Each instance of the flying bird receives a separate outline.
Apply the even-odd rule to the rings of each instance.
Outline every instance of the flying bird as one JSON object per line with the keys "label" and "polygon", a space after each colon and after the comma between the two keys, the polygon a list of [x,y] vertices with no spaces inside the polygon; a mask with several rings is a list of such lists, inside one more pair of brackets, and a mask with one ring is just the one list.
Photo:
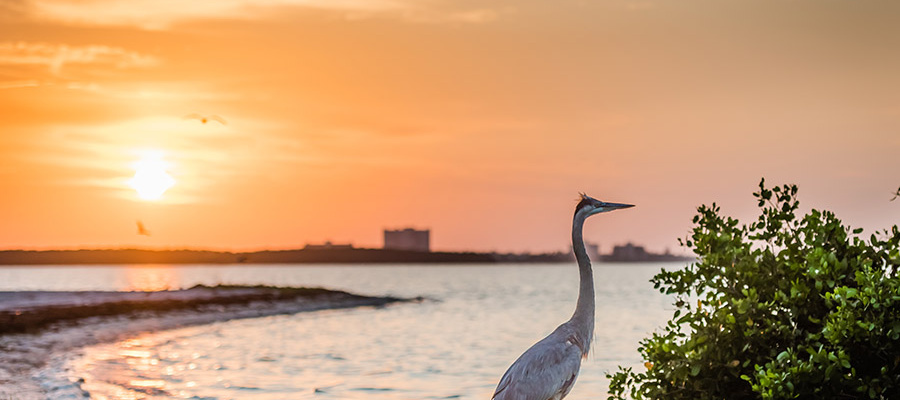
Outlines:
{"label": "flying bird", "polygon": [[184,119],[196,119],[201,121],[201,123],[205,124],[210,121],[215,121],[220,123],[226,126],[227,123],[221,116],[215,115],[206,116],[195,113],[184,116]]}
{"label": "flying bird", "polygon": [[588,354],[593,336],[595,302],[592,270],[583,239],[583,226],[586,219],[592,215],[632,207],[634,205],[603,202],[582,194],[581,200],[576,207],[572,227],[572,243],[580,274],[579,295],[574,313],[570,319],[555,329],[552,333],[529,348],[513,363],[502,377],[492,397],[495,400],[562,400],[572,388],[579,372],[581,361]]}
{"label": "flying bird", "polygon": [[889,200],[892,201],[893,201],[899,197],[900,197],[900,188],[898,188],[896,192],[892,193],[894,196]]}
{"label": "flying bird", "polygon": [[137,228],[137,234],[139,235],[150,236],[150,232],[146,229],[143,223],[139,220],[137,222],[136,220]]}

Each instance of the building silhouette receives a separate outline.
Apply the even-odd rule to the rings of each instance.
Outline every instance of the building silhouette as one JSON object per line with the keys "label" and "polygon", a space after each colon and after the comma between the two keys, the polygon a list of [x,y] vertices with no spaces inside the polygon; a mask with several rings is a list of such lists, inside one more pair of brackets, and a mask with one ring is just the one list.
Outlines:
{"label": "building silhouette", "polygon": [[[598,243],[585,242],[585,248],[586,252],[590,259],[595,261],[600,260],[602,256],[600,252],[600,247]],[[574,248],[570,246],[570,250],[567,259],[571,260],[575,260],[574,252]]]}
{"label": "building silhouette", "polygon": [[384,230],[384,242],[383,249],[388,250],[400,250],[426,252],[430,252],[430,230],[418,230],[410,228],[399,230]]}
{"label": "building silhouette", "polygon": [[327,241],[323,244],[306,244],[303,250],[344,250],[353,249],[352,244],[335,244],[330,241]]}
{"label": "building silhouette", "polygon": [[627,262],[649,261],[653,258],[659,255],[652,255],[647,252],[643,246],[635,245],[631,243],[626,243],[628,244],[615,246],[610,254],[604,258],[608,261]]}

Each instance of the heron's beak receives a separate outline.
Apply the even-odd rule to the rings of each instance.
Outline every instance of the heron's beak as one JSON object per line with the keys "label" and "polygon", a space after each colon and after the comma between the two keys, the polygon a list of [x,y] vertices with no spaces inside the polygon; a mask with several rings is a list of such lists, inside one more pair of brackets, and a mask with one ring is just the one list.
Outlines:
{"label": "heron's beak", "polygon": [[603,205],[604,210],[609,211],[633,207],[635,206],[631,204],[613,203],[608,203],[604,202]]}

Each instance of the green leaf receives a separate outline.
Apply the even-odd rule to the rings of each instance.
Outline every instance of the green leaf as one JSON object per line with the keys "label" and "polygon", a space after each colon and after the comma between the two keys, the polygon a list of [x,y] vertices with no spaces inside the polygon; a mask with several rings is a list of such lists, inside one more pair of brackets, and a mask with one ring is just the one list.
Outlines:
{"label": "green leaf", "polygon": [[790,356],[790,353],[787,351],[782,351],[781,354],[780,352],[776,358],[776,360],[780,362],[784,360],[786,358]]}

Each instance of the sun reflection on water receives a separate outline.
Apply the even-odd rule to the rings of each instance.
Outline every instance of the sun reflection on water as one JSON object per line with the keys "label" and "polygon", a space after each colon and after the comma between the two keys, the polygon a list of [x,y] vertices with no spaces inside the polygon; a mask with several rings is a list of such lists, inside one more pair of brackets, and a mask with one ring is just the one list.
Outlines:
{"label": "sun reflection on water", "polygon": [[140,388],[150,388],[161,389],[165,387],[166,383],[164,380],[150,379],[133,379],[129,381],[129,385],[133,387]]}
{"label": "sun reflection on water", "polygon": [[154,265],[150,266],[134,266],[126,269],[125,274],[126,286],[124,291],[158,291],[179,289],[179,283],[181,279],[179,270],[170,265]]}

